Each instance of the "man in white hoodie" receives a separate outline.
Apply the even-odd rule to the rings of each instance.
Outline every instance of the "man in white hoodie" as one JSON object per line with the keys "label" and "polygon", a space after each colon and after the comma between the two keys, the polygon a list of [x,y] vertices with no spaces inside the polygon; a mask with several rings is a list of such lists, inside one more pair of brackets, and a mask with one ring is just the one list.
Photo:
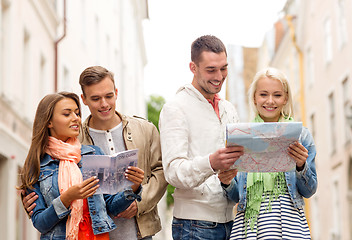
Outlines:
{"label": "man in white hoodie", "polygon": [[210,35],[206,35],[198,38],[192,43],[190,69],[194,75],[192,83],[184,86],[179,89],[174,99],[165,104],[160,115],[159,125],[161,140],[164,173],[167,181],[176,188],[174,195],[174,214],[172,229],[173,239],[228,239],[231,231],[233,216],[233,203],[228,201],[222,190],[221,184],[217,177],[217,171],[228,169],[243,153],[243,147],[225,147],[225,128],[227,123],[233,123],[239,120],[235,108],[230,102],[220,99],[218,95],[227,75],[227,55],[225,46],[220,39]]}

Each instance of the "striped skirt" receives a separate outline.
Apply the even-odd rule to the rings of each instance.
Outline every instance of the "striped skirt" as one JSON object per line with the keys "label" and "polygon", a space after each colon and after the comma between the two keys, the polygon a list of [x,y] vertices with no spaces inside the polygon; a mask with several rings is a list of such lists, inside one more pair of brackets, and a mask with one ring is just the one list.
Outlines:
{"label": "striped skirt", "polygon": [[295,208],[291,200],[289,193],[286,190],[286,194],[281,196],[276,200],[271,201],[272,208],[271,212],[267,210],[269,200],[267,197],[261,204],[258,220],[254,227],[253,232],[248,223],[247,232],[245,235],[244,216],[244,212],[238,212],[237,214],[232,228],[230,240],[251,239],[249,240],[276,239],[311,239],[309,229],[303,208]]}

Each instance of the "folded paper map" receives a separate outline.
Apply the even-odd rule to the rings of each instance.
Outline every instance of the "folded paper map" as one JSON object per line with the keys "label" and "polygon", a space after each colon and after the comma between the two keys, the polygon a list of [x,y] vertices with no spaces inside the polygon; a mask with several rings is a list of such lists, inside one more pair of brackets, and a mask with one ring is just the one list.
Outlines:
{"label": "folded paper map", "polygon": [[93,176],[97,176],[100,186],[95,194],[115,194],[118,192],[122,191],[133,184],[132,182],[126,179],[125,174],[125,170],[130,166],[137,166],[138,154],[138,150],[134,149],[121,152],[111,156],[107,155],[82,155],[82,174],[84,180],[89,178]]}
{"label": "folded paper map", "polygon": [[228,124],[226,128],[226,142],[227,146],[239,145],[244,147],[244,155],[239,158],[235,163],[232,168],[236,168],[240,171],[245,172],[285,172],[295,169],[295,162],[288,154],[288,146],[298,140],[302,130],[302,122],[265,122],[263,123],[244,123]]}

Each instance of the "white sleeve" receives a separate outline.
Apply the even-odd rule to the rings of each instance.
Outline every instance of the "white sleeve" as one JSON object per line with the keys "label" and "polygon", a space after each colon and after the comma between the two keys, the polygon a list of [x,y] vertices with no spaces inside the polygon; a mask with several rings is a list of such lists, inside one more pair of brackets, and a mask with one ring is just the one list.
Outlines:
{"label": "white sleeve", "polygon": [[161,141],[163,169],[166,180],[172,185],[178,188],[188,189],[196,187],[202,184],[204,181],[215,173],[211,167],[209,159],[209,154],[205,156],[195,156],[193,159],[189,158],[189,135],[188,124],[183,112],[177,107],[165,104],[161,112],[159,120],[160,137]]}

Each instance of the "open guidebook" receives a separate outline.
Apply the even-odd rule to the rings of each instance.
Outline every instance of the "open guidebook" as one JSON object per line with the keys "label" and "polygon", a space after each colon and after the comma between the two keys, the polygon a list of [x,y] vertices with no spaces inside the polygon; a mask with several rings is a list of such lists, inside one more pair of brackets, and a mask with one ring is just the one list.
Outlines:
{"label": "open guidebook", "polygon": [[117,153],[113,155],[86,155],[82,156],[82,170],[83,180],[87,179],[93,176],[97,176],[100,186],[95,194],[115,194],[118,192],[122,191],[133,184],[132,182],[126,179],[125,174],[125,170],[130,166],[137,166],[138,154],[138,149],[134,149]]}
{"label": "open guidebook", "polygon": [[302,130],[302,122],[266,122],[264,123],[238,123],[228,124],[226,130],[226,141],[227,146],[240,145],[244,147],[244,155],[239,158],[234,164],[232,168],[236,168],[240,171],[245,172],[281,172],[292,171],[295,167],[295,162],[288,154],[288,146],[298,140]]}

